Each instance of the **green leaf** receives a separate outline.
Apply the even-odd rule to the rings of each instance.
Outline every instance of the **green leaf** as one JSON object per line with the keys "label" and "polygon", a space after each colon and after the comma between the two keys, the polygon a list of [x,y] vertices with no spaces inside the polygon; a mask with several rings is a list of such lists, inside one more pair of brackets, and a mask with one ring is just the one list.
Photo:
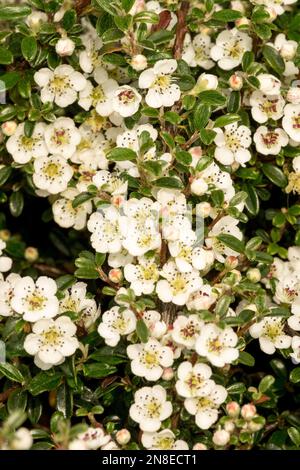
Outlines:
{"label": "green leaf", "polygon": [[260,381],[258,389],[259,389],[259,392],[264,393],[271,388],[271,387],[274,383],[275,382],[275,378],[273,376],[269,375],[267,375]]}
{"label": "green leaf", "polygon": [[27,400],[27,392],[20,388],[15,390],[9,395],[9,397],[7,403],[8,410],[10,414],[17,410],[24,412],[26,410]]}
{"label": "green leaf", "polygon": [[241,12],[235,10],[227,9],[222,9],[222,10],[214,12],[212,16],[213,19],[219,21],[225,22],[225,23],[233,21],[242,17],[243,16]]}
{"label": "green leaf", "polygon": [[266,61],[270,68],[274,70],[278,75],[282,75],[285,69],[285,65],[284,61],[279,53],[274,47],[267,45],[265,45],[262,49],[262,53]]}
{"label": "green leaf", "polygon": [[136,331],[137,335],[142,342],[145,343],[148,341],[149,333],[148,329],[143,319],[138,319],[136,327]]}
{"label": "green leaf", "polygon": [[59,386],[59,387],[57,391],[57,402],[56,407],[58,411],[62,412],[63,416],[66,418],[71,418],[73,413],[73,395],[72,391],[69,386],[65,383],[64,383]]}
{"label": "green leaf", "polygon": [[262,165],[262,170],[266,177],[274,184],[282,188],[286,187],[287,183],[287,179],[281,169],[276,166],[275,166],[270,163],[266,163]]}
{"label": "green leaf", "polygon": [[11,89],[12,88],[17,84],[21,77],[19,73],[17,72],[8,72],[0,76],[0,93],[4,92]]}
{"label": "green leaf", "polygon": [[228,115],[221,116],[218,118],[216,120],[214,124],[214,128],[222,127],[233,123],[238,121],[241,119],[240,115],[236,114],[226,114]]}
{"label": "green leaf", "polygon": [[180,163],[187,166],[191,164],[192,160],[192,157],[190,153],[186,151],[180,150],[176,150],[176,160]]}
{"label": "green leaf", "polygon": [[177,178],[169,177],[163,177],[154,181],[153,183],[155,186],[168,188],[175,189],[183,189],[183,185],[181,181]]}
{"label": "green leaf", "polygon": [[50,391],[56,389],[61,381],[62,377],[62,372],[40,372],[32,379],[28,386],[28,391],[34,396],[38,395],[46,391]]}
{"label": "green leaf", "polygon": [[300,446],[300,433],[298,429],[294,427],[289,427],[287,431],[290,438],[295,445],[299,448]]}
{"label": "green leaf", "polygon": [[228,394],[232,395],[241,394],[245,392],[246,391],[246,387],[244,383],[240,382],[238,382],[233,384],[228,387],[227,386],[227,390]]}
{"label": "green leaf", "polygon": [[255,58],[255,56],[253,52],[251,51],[246,51],[243,56],[242,61],[242,65],[243,71],[247,72],[248,69],[250,65],[254,62]]}
{"label": "green leaf", "polygon": [[0,47],[0,64],[11,64],[13,61],[13,56],[11,52],[8,49],[1,46]]}
{"label": "green leaf", "polygon": [[94,195],[93,195],[88,192],[84,192],[77,195],[72,202],[72,207],[75,208],[88,201],[94,197]]}
{"label": "green leaf", "polygon": [[0,6],[0,20],[2,21],[17,20],[21,18],[23,18],[27,16],[31,13],[31,9],[29,6],[23,5],[8,5],[4,6]]}
{"label": "green leaf", "polygon": [[258,195],[256,191],[255,187],[249,184],[246,184],[244,188],[246,190],[247,196],[246,200],[245,201],[245,205],[248,211],[253,215],[257,215],[259,211],[260,205],[260,203]]}
{"label": "green leaf", "polygon": [[214,139],[216,136],[217,135],[215,131],[208,129],[201,129],[200,132],[200,138],[202,142],[206,145],[210,145],[214,140]]}
{"label": "green leaf", "polygon": [[203,129],[206,125],[207,124],[211,114],[211,110],[209,105],[205,104],[199,103],[196,107],[193,113],[193,120],[194,128],[198,130]]}
{"label": "green leaf", "polygon": [[116,161],[128,161],[135,160],[137,157],[137,153],[132,150],[127,148],[123,148],[119,147],[121,148],[115,148],[110,151],[107,155],[107,159],[109,160]]}
{"label": "green leaf", "polygon": [[12,193],[9,199],[9,208],[11,213],[13,217],[17,217],[22,213],[24,205],[24,199],[23,195],[21,191],[17,191]]}
{"label": "green leaf", "polygon": [[135,0],[121,0],[122,7],[125,11],[127,13],[129,12],[135,2]]}
{"label": "green leaf", "polygon": [[88,363],[83,365],[83,372],[86,377],[94,378],[98,379],[100,378],[104,378],[116,372],[118,370],[115,366],[103,363],[97,363]]}
{"label": "green leaf", "polygon": [[237,113],[235,112],[239,111],[241,103],[241,93],[238,91],[232,91],[230,94],[227,107],[228,112],[233,113]]}
{"label": "green leaf", "polygon": [[25,379],[24,378],[22,374],[17,368],[17,367],[7,362],[5,363],[0,363],[0,374],[1,374],[8,378],[9,380],[20,383],[23,383]]}
{"label": "green leaf", "polygon": [[232,301],[233,300],[231,296],[225,295],[223,295],[218,301],[215,307],[215,314],[222,318],[224,316],[227,314],[229,307]]}
{"label": "green leaf", "polygon": [[57,288],[60,290],[64,290],[72,286],[76,280],[76,279],[73,275],[67,274],[62,276],[61,276],[56,279]]}
{"label": "green leaf", "polygon": [[11,166],[5,166],[1,168],[0,169],[0,186],[2,186],[9,178],[12,173],[13,170]]}
{"label": "green leaf", "polygon": [[290,374],[290,381],[293,383],[299,383],[300,381],[300,367],[297,367],[293,369]]}
{"label": "green leaf", "polygon": [[240,351],[238,361],[240,363],[247,366],[252,367],[255,365],[255,358],[250,354],[244,351]]}
{"label": "green leaf", "polygon": [[22,53],[25,59],[29,62],[30,62],[35,58],[37,51],[37,42],[34,36],[27,36],[22,39],[21,46]]}
{"label": "green leaf", "polygon": [[116,16],[118,15],[118,11],[114,5],[114,4],[115,3],[110,0],[94,0],[97,5],[102,9],[111,15]]}
{"label": "green leaf", "polygon": [[69,10],[67,10],[63,17],[62,21],[62,25],[65,30],[68,31],[74,26],[77,20],[77,15],[75,10],[73,9]]}
{"label": "green leaf", "polygon": [[243,242],[239,240],[235,237],[229,234],[221,234],[217,236],[218,240],[219,240],[227,246],[233,250],[239,253],[243,253],[244,249],[245,249],[244,244]]}
{"label": "green leaf", "polygon": [[220,93],[216,91],[212,90],[205,90],[207,91],[203,91],[199,94],[199,98],[201,103],[216,106],[221,106],[225,104],[226,102],[226,98]]}

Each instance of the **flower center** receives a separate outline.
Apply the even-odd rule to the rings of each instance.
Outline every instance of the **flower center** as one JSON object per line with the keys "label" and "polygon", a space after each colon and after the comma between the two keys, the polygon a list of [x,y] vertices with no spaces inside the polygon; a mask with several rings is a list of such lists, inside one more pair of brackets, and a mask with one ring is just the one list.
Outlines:
{"label": "flower center", "polygon": [[243,49],[240,44],[240,42],[241,41],[237,40],[227,48],[228,55],[233,59],[239,59],[243,53]]}
{"label": "flower center", "polygon": [[177,275],[175,279],[170,283],[173,289],[173,291],[176,295],[177,294],[186,290],[186,281],[182,276],[178,275]]}
{"label": "flower center", "polygon": [[155,447],[157,447],[162,450],[171,450],[172,448],[174,443],[174,439],[170,437],[163,437],[165,438],[157,439],[155,443]]}
{"label": "flower center", "polygon": [[191,390],[193,392],[194,392],[200,388],[202,388],[201,387],[203,383],[203,379],[200,374],[195,374],[191,373],[185,381],[188,386]]}
{"label": "flower center", "polygon": [[60,171],[60,165],[59,165],[55,163],[49,163],[45,168],[44,173],[51,178],[53,178],[59,175]]}
{"label": "flower center", "polygon": [[146,267],[141,267],[142,275],[144,279],[144,280],[148,281],[149,280],[157,280],[158,278],[158,272],[157,268],[155,264],[151,264]]}
{"label": "flower center", "polygon": [[51,138],[52,142],[56,145],[59,146],[69,144],[70,140],[69,138],[69,134],[65,131],[67,130],[56,130],[53,134]]}
{"label": "flower center", "polygon": [[275,100],[266,100],[262,103],[259,104],[259,105],[263,112],[267,114],[269,116],[273,116],[271,115],[277,112],[277,106],[278,100],[274,99]]}
{"label": "flower center", "polygon": [[153,352],[145,352],[143,358],[146,366],[150,368],[154,366],[158,365],[158,357],[157,353]]}
{"label": "flower center", "polygon": [[266,323],[264,327],[264,335],[268,337],[271,341],[275,341],[278,336],[282,334],[282,328],[283,328],[281,324],[277,323],[274,324]]}
{"label": "flower center", "polygon": [[40,295],[36,294],[30,294],[26,299],[29,309],[29,310],[33,311],[36,310],[40,310],[44,305],[46,298]]}
{"label": "flower center", "polygon": [[50,87],[54,92],[58,92],[65,89],[66,88],[70,85],[69,80],[67,76],[60,76],[56,75],[50,82]]}
{"label": "flower center", "polygon": [[32,150],[34,146],[38,140],[39,139],[31,138],[33,137],[22,136],[21,141],[22,146],[27,150]]}
{"label": "flower center", "polygon": [[236,150],[241,147],[240,142],[240,141],[235,135],[229,134],[225,134],[226,147],[227,147],[231,150]]}
{"label": "flower center", "polygon": [[300,129],[300,115],[296,116],[293,116],[293,122],[292,127],[295,129]]}
{"label": "flower center", "polygon": [[44,339],[44,344],[49,345],[58,345],[61,336],[59,332],[55,327],[54,327],[42,333],[43,341]]}
{"label": "flower center", "polygon": [[131,90],[124,90],[118,94],[118,98],[121,103],[123,104],[127,104],[131,103],[135,101],[135,95],[133,91]]}
{"label": "flower center", "polygon": [[222,343],[219,339],[219,337],[215,337],[215,338],[209,340],[208,343],[208,348],[209,352],[214,352],[219,353],[222,351],[223,347]]}
{"label": "flower center", "polygon": [[147,405],[147,411],[148,417],[153,418],[158,418],[160,417],[161,409],[161,405],[159,401],[158,403],[158,400],[154,398],[153,397]]}
{"label": "flower center", "polygon": [[278,135],[276,132],[270,131],[263,135],[261,135],[261,136],[263,143],[269,148],[270,148],[277,143],[278,139]]}
{"label": "flower center", "polygon": [[100,85],[96,87],[95,87],[91,93],[91,97],[93,105],[94,106],[96,106],[100,101],[100,103],[104,101],[105,99],[105,94],[101,85]]}
{"label": "flower center", "polygon": [[158,75],[155,80],[153,84],[153,87],[157,89],[161,93],[165,91],[170,86],[171,82],[171,77],[168,75]]}

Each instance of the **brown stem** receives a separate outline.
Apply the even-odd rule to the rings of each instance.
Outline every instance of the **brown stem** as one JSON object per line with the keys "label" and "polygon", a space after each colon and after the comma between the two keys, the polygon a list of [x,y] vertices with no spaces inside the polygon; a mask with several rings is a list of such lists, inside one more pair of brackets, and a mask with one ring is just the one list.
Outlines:
{"label": "brown stem", "polygon": [[191,137],[190,137],[188,141],[185,142],[182,146],[184,150],[186,150],[190,148],[193,143],[197,140],[198,140],[199,136],[199,134],[200,133],[197,132],[193,133]]}
{"label": "brown stem", "polygon": [[3,392],[1,393],[0,394],[0,403],[2,403],[6,401],[9,397],[12,392],[18,388],[17,386],[12,386],[14,387],[9,388]]}
{"label": "brown stem", "polygon": [[120,288],[119,284],[113,283],[109,278],[105,272],[104,272],[102,268],[98,267],[96,269],[97,273],[98,271],[99,276],[104,282],[108,284],[115,289],[116,289]]}
{"label": "brown stem", "polygon": [[157,31],[166,29],[170,23],[171,19],[171,13],[167,10],[163,10],[159,15],[159,22],[153,25],[151,29],[151,32],[155,32]]}
{"label": "brown stem", "polygon": [[180,8],[177,13],[178,22],[177,23],[176,31],[176,35],[174,47],[174,58],[177,60],[181,58],[183,48],[184,38],[186,33],[188,29],[186,23],[186,18],[189,8],[190,2],[186,1],[183,1],[180,6]]}
{"label": "brown stem", "polygon": [[75,3],[74,7],[78,16],[80,16],[84,11],[86,7],[90,5],[90,0],[76,0]]}

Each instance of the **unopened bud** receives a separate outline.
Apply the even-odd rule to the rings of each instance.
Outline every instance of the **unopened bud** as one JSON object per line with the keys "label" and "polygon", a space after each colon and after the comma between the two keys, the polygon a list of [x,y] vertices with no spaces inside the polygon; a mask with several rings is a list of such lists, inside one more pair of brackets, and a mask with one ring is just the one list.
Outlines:
{"label": "unopened bud", "polygon": [[286,60],[292,60],[294,57],[296,53],[297,49],[297,44],[295,41],[295,45],[293,41],[287,41],[282,47],[280,51],[281,56]]}
{"label": "unopened bud", "polygon": [[11,236],[11,232],[10,231],[6,229],[2,229],[1,231],[0,229],[0,239],[4,241],[8,241]]}
{"label": "unopened bud", "polygon": [[116,439],[117,443],[121,445],[125,445],[128,444],[131,438],[131,436],[130,432],[126,429],[125,428],[120,430],[116,433]]}
{"label": "unopened bud", "polygon": [[227,432],[232,433],[235,429],[235,424],[231,421],[226,421],[224,425],[224,428]]}
{"label": "unopened bud", "polygon": [[39,257],[39,253],[37,249],[38,248],[32,247],[27,247],[24,254],[25,259],[30,262],[35,262]]}
{"label": "unopened bud", "polygon": [[211,211],[212,208],[210,203],[208,202],[202,202],[196,205],[196,214],[204,218],[208,217],[210,215]]}
{"label": "unopened bud", "polygon": [[239,29],[245,29],[249,27],[251,23],[251,21],[245,17],[241,18],[240,18],[236,20],[235,21],[235,26]]}
{"label": "unopened bud", "polygon": [[245,7],[243,3],[239,0],[234,0],[232,1],[231,2],[231,9],[238,11],[243,14],[245,13]]}
{"label": "unopened bud", "polygon": [[288,90],[286,98],[287,100],[288,101],[293,104],[300,104],[300,88],[296,87],[292,87]]}
{"label": "unopened bud", "polygon": [[241,414],[242,416],[245,420],[249,420],[256,416],[256,408],[254,404],[250,403],[242,406],[241,410]]}
{"label": "unopened bud", "polygon": [[243,87],[243,78],[236,74],[232,74],[229,80],[229,84],[232,90],[238,91],[239,90]]}
{"label": "unopened bud", "polygon": [[2,131],[5,136],[12,136],[15,132],[17,128],[17,123],[14,121],[8,121],[4,123],[1,126]]}
{"label": "unopened bud", "polygon": [[234,401],[230,401],[232,402],[227,403],[226,407],[226,411],[229,416],[234,418],[239,416],[240,411],[240,407],[238,403]]}
{"label": "unopened bud", "polygon": [[130,63],[132,68],[137,71],[141,71],[147,68],[147,59],[144,55],[140,54],[137,55],[133,56]]}
{"label": "unopened bud", "polygon": [[265,20],[266,22],[270,23],[274,21],[277,17],[277,14],[274,8],[270,7],[265,7],[265,11],[268,13],[269,17],[269,18]]}
{"label": "unopened bud", "polygon": [[165,368],[162,375],[162,379],[168,381],[172,380],[174,376],[174,372],[173,368],[169,367],[167,368]]}
{"label": "unopened bud", "polygon": [[235,269],[238,266],[239,262],[238,258],[234,256],[228,256],[225,261],[225,268],[231,270]]}
{"label": "unopened bud", "polygon": [[200,450],[198,451],[204,450],[208,450],[206,445],[202,443],[197,443],[193,446],[193,450]]}
{"label": "unopened bud", "polygon": [[230,435],[228,431],[224,430],[217,430],[214,434],[212,439],[214,444],[217,446],[223,447],[224,446],[228,443],[230,439]]}
{"label": "unopened bud", "polygon": [[60,38],[56,44],[55,49],[57,54],[62,57],[67,56],[71,56],[73,53],[75,49],[75,44],[70,38],[66,37],[64,38]]}
{"label": "unopened bud", "polygon": [[21,427],[15,433],[10,445],[11,449],[16,450],[27,450],[31,448],[33,441],[33,440],[32,436],[30,432],[27,428]]}
{"label": "unopened bud", "polygon": [[252,268],[247,271],[247,277],[250,281],[255,283],[260,281],[261,279],[261,274],[258,268]]}
{"label": "unopened bud", "polygon": [[257,423],[253,421],[250,421],[248,424],[248,429],[252,432],[256,432],[262,429],[264,425],[262,424],[264,423]]}
{"label": "unopened bud", "polygon": [[119,283],[123,278],[123,274],[121,269],[117,268],[110,270],[108,275],[110,280],[114,283]]}

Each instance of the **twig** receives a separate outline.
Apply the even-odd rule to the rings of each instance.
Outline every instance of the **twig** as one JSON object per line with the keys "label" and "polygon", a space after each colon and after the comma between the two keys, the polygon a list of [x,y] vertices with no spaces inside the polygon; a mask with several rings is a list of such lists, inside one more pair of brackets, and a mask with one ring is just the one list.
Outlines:
{"label": "twig", "polygon": [[186,33],[187,33],[188,29],[186,23],[186,18],[189,8],[190,2],[184,0],[181,4],[180,8],[177,13],[178,22],[177,23],[176,31],[176,35],[174,47],[174,56],[176,60],[180,59],[182,54],[184,39]]}
{"label": "twig", "polygon": [[80,16],[84,11],[87,6],[91,4],[90,0],[76,0],[75,3],[74,7],[78,16]]}
{"label": "twig", "polygon": [[159,15],[159,22],[153,25],[151,29],[151,32],[155,32],[157,31],[166,29],[170,23],[171,19],[171,13],[167,10],[163,10]]}
{"label": "twig", "polygon": [[0,394],[0,403],[2,403],[6,401],[9,397],[12,392],[18,388],[20,387],[14,386],[10,388],[9,388],[3,392],[1,393]]}

